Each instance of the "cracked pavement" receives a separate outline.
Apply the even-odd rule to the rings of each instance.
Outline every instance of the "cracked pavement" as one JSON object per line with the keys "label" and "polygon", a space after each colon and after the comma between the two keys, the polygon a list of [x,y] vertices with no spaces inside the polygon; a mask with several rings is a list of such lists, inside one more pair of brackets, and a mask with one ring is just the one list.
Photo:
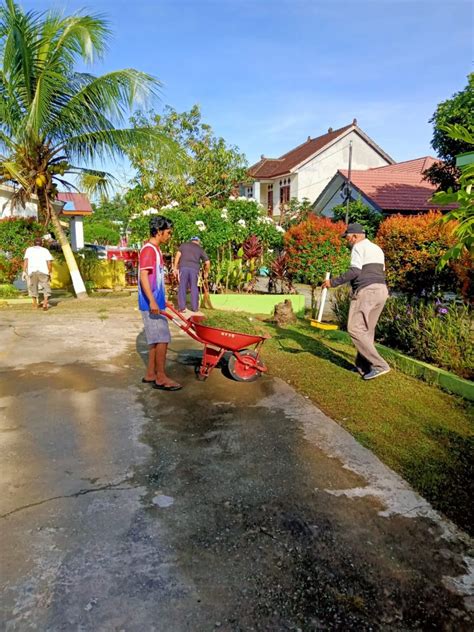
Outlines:
{"label": "cracked pavement", "polygon": [[137,312],[60,314],[52,310],[48,314],[2,311],[0,326],[0,439],[2,446],[0,485],[0,538],[1,630],[168,632],[212,630],[471,630],[473,626],[473,579],[472,542],[351,436],[282,381],[267,376],[252,384],[235,384],[215,369],[205,384],[194,380],[194,366],[201,350],[191,339],[175,334],[169,355],[171,374],[186,386],[178,393],[160,393],[140,383],[146,349],[141,332],[141,321]]}

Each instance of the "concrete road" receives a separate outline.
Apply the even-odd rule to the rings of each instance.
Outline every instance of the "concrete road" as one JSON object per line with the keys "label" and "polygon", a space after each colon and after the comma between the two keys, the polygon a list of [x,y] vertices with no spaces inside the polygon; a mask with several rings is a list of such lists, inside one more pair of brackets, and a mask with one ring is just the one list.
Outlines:
{"label": "concrete road", "polygon": [[174,337],[170,354],[172,375],[186,385],[179,393],[163,393],[141,384],[145,347],[138,313],[19,313],[0,312],[0,434],[2,459],[0,481],[1,629],[8,631],[99,631],[148,632],[280,630],[472,630],[472,580],[474,573],[468,538],[437,514],[397,476],[343,430],[282,381],[266,377],[251,385],[232,382],[216,370],[204,384],[194,380],[194,366],[200,350],[189,338]]}

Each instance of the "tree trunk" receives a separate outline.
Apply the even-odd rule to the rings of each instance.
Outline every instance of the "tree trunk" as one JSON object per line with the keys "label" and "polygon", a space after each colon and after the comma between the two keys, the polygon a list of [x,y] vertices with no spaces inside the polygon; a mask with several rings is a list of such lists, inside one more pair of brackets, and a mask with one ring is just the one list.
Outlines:
{"label": "tree trunk", "polygon": [[57,213],[52,204],[50,206],[50,217],[55,230],[56,237],[60,244],[67,264],[73,285],[74,291],[78,299],[88,298],[87,292],[70,244],[60,223]]}

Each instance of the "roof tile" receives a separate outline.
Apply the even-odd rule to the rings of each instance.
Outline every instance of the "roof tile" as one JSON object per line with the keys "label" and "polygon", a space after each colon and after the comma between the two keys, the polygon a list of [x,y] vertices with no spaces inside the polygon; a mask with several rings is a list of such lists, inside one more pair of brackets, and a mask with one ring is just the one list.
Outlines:
{"label": "roof tile", "polygon": [[[351,181],[362,193],[373,201],[382,211],[426,211],[437,207],[429,201],[437,189],[434,185],[423,179],[423,172],[437,161],[434,157],[427,156],[421,158],[381,167],[364,170],[356,170],[351,172]],[[338,170],[347,179],[348,170]]]}
{"label": "roof tile", "polygon": [[278,159],[264,158],[249,168],[249,175],[254,178],[271,178],[286,174],[293,168],[317,152],[353,126],[352,124],[346,126],[330,132],[313,139],[309,139],[297,147],[283,155]]}

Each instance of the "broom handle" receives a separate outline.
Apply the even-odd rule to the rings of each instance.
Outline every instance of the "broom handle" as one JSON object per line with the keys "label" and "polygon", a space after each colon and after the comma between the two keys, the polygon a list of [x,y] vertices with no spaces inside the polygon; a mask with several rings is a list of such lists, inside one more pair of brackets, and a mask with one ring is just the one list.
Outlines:
{"label": "broom handle", "polygon": [[[321,322],[322,320],[323,313],[327,294],[327,288],[323,288],[321,295],[319,313],[318,312],[317,322]],[[325,280],[328,280],[330,277],[330,272],[326,272]]]}

